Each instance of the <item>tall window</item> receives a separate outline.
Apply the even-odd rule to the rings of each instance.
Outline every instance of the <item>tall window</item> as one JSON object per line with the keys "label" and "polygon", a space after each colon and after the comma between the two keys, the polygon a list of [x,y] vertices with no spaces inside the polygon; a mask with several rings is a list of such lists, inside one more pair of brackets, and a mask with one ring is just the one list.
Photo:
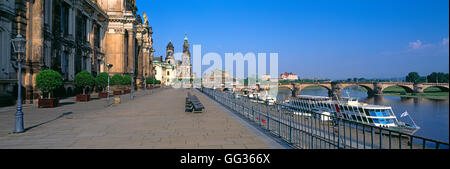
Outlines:
{"label": "tall window", "polygon": [[6,64],[8,60],[8,51],[6,49],[11,46],[9,45],[7,45],[7,35],[5,30],[4,32],[0,26],[0,72],[1,72],[0,76],[2,76],[4,71],[5,73],[7,68]]}
{"label": "tall window", "polygon": [[96,25],[94,31],[94,43],[95,47],[100,48],[100,26]]}
{"label": "tall window", "polygon": [[68,59],[68,54],[67,52],[63,52],[62,54],[61,61],[61,72],[63,75],[63,79],[66,80],[68,79],[68,65],[69,67],[68,62],[69,64]]}
{"label": "tall window", "polygon": [[69,8],[66,6],[68,5],[62,4],[61,9],[61,33],[65,36],[69,35],[68,34],[69,22]]}

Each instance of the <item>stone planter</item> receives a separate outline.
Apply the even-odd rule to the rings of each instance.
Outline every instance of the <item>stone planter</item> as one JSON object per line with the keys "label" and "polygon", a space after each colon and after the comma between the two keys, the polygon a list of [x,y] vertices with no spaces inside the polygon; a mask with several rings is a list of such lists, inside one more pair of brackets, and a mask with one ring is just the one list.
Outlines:
{"label": "stone planter", "polygon": [[53,108],[58,106],[59,102],[59,98],[43,99],[39,98],[38,101],[38,108]]}
{"label": "stone planter", "polygon": [[122,91],[114,91],[113,94],[116,95],[121,95],[122,93]]}
{"label": "stone planter", "polygon": [[77,95],[76,96],[76,101],[83,101],[88,102],[90,99],[90,94],[79,94]]}
{"label": "stone planter", "polygon": [[99,92],[98,95],[99,98],[107,98],[107,92]]}

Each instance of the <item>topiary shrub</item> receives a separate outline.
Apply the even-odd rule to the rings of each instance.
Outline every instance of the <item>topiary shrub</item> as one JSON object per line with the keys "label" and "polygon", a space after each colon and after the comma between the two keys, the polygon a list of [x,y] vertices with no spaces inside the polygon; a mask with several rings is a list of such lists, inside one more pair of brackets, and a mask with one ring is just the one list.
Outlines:
{"label": "topiary shrub", "polygon": [[130,85],[132,81],[131,76],[127,75],[124,75],[122,80],[121,85]]}
{"label": "topiary shrub", "polygon": [[95,84],[99,89],[100,87],[103,92],[106,87],[107,87],[108,83],[108,73],[104,72],[100,73],[99,73],[95,79]]}
{"label": "topiary shrub", "polygon": [[43,92],[48,92],[48,96],[49,100],[51,98],[51,94],[53,91],[54,90],[62,86],[63,84],[62,80],[62,76],[60,73],[53,70],[45,70],[40,72],[39,72],[36,77],[36,84],[39,89]]}
{"label": "topiary shrub", "polygon": [[150,78],[146,78],[146,84],[153,84],[155,80],[156,79]]}
{"label": "topiary shrub", "polygon": [[75,86],[83,89],[83,94],[86,94],[85,90],[87,86],[88,87],[96,85],[95,84],[95,79],[91,73],[86,70],[85,70],[76,74],[74,81],[74,83],[73,83]]}
{"label": "topiary shrub", "polygon": [[110,85],[121,85],[122,80],[123,82],[123,77],[119,74],[114,75],[111,79],[110,83],[112,84]]}

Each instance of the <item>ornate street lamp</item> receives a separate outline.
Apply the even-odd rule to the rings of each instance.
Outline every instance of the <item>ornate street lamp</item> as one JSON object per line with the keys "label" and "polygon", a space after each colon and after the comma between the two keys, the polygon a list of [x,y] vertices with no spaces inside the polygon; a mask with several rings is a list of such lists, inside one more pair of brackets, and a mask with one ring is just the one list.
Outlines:
{"label": "ornate street lamp", "polygon": [[25,51],[27,40],[23,38],[19,33],[15,38],[11,40],[12,46],[13,44],[14,51],[17,55],[18,71],[18,77],[17,75],[18,81],[18,93],[17,106],[17,110],[15,116],[15,126],[14,133],[20,133],[24,132],[23,117],[22,106],[21,89],[21,81],[22,77],[21,70],[21,63],[23,60]]}
{"label": "ornate street lamp", "polygon": [[134,68],[130,68],[131,78],[132,79],[131,82],[131,88],[130,99],[133,100],[134,98],[133,93],[134,87],[133,82],[134,84]]}
{"label": "ornate street lamp", "polygon": [[107,94],[107,106],[109,106],[110,94],[110,70],[113,66],[113,64],[107,64],[106,67],[107,67],[108,79]]}

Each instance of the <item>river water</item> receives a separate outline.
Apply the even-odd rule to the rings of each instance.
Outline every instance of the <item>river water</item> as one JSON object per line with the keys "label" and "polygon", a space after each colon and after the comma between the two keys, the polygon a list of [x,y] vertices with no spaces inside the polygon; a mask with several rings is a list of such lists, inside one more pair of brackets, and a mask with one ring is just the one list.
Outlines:
{"label": "river water", "polygon": [[[390,106],[399,120],[412,124],[411,120],[407,117],[399,117],[403,112],[407,111],[410,116],[421,129],[414,134],[416,135],[449,143],[449,100],[434,100],[422,98],[410,98],[395,96],[382,96],[380,95],[369,98],[366,92],[360,91],[356,89],[349,89],[347,88],[343,90],[342,95],[344,97],[350,96],[359,98],[359,101],[371,104]],[[328,90],[324,88],[316,88],[312,89],[305,89],[301,91],[301,95],[305,95],[328,96]],[[279,97],[291,96],[291,91],[287,89],[279,89]]]}

